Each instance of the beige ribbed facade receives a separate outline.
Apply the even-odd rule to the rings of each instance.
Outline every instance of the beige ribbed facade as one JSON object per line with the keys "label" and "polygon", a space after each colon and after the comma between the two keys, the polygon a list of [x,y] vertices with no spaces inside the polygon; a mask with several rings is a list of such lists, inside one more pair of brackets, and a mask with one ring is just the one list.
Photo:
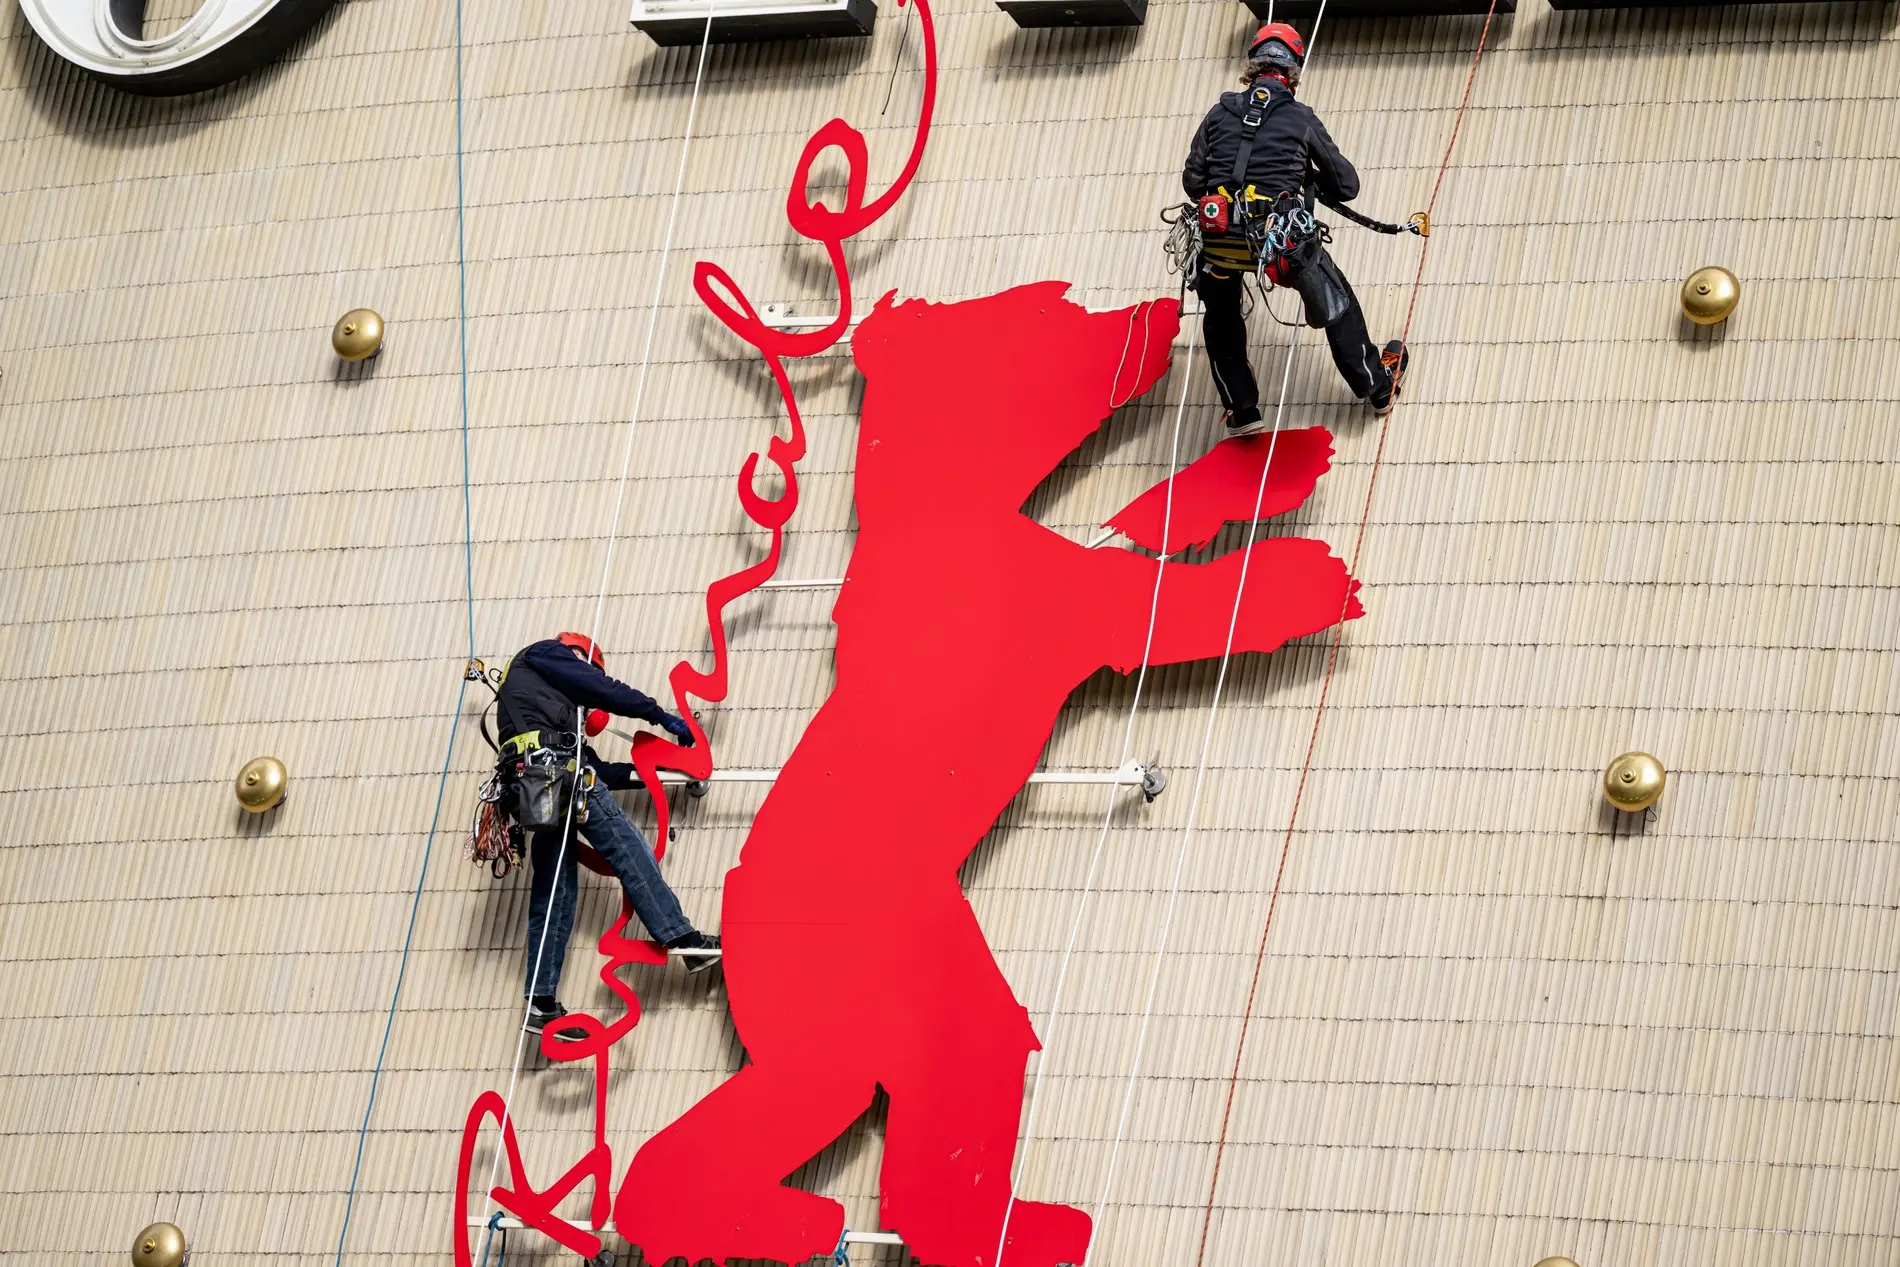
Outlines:
{"label": "beige ribbed facade", "polygon": [[[868,132],[877,189],[897,170],[919,105],[918,40],[889,0],[874,39],[712,49],[637,430],[628,427],[693,84],[696,49],[656,50],[614,0],[466,5],[466,384],[460,366],[455,8],[451,0],[350,0],[278,65],[203,98],[141,101],[84,80],[0,7],[0,994],[0,1267],[116,1263],[150,1220],[182,1224],[201,1267],[331,1262],[442,768],[450,769],[343,1258],[352,1265],[447,1263],[462,1116],[481,1089],[506,1089],[519,1015],[526,878],[493,882],[459,853],[484,748],[465,659],[462,397],[467,390],[475,652],[497,664],[523,642],[591,621],[625,445],[631,461],[600,634],[616,674],[657,693],[680,656],[706,660],[702,588],[763,550],[734,497],[733,475],[779,414],[761,365],[691,295],[691,263],[716,259],[759,301],[831,311],[823,255],[784,224],[784,191],[806,136],[836,112]],[[1900,42],[1892,3],[1557,14],[1529,0],[1495,26],[1441,198],[1414,324],[1415,368],[1387,440],[1360,565],[1367,616],[1346,631],[1274,916],[1206,1245],[1207,1265],[1530,1264],[1560,1252],[1588,1267],[1886,1267],[1900,1257],[1900,683],[1893,653],[1900,612]],[[1240,1018],[1325,672],[1326,638],[1234,663],[1209,732],[1217,664],[1156,672],[1133,723],[1134,756],[1161,756],[1172,785],[1151,807],[1120,794],[1052,1033],[1045,1020],[1110,793],[1061,785],[1025,791],[965,869],[966,886],[1006,972],[1050,1043],[1020,1191],[1095,1209],[1114,1165],[1091,1262],[1116,1267],[1196,1258]],[[859,293],[961,298],[1057,276],[1094,306],[1172,292],[1155,212],[1176,196],[1179,157],[1256,19],[1229,0],[1155,0],[1139,32],[1025,33],[984,0],[944,0],[940,117],[916,187],[850,250]],[[1427,200],[1481,27],[1476,18],[1322,24],[1304,92],[1366,175],[1365,209],[1397,218]],[[732,695],[703,711],[723,766],[776,766],[831,681],[829,593],[755,594],[735,606]],[[720,985],[673,968],[632,971],[647,1015],[616,1053],[609,1122],[617,1162],[738,1065]],[[793,368],[813,439],[781,577],[836,577],[849,554],[856,376],[845,347]],[[1031,505],[1076,538],[1166,472],[1187,336],[1170,377],[1089,441]],[[1287,422],[1333,427],[1339,456],[1310,505],[1280,524],[1352,551],[1379,435],[1306,331],[1291,367]],[[710,925],[761,789],[723,784],[685,806],[666,866],[691,914]],[[516,1108],[536,1182],[565,1170],[589,1139],[588,1075],[529,1061]],[[1401,326],[1419,243],[1339,227],[1337,250],[1382,340]],[[1132,686],[1104,673],[1075,694],[1044,764],[1102,770],[1119,760]],[[846,1201],[852,1228],[875,1228],[881,1107],[795,1179]],[[1631,747],[1658,753],[1672,780],[1653,822],[1617,824],[1597,792],[1603,764]],[[1676,315],[1680,279],[1709,262],[1742,277],[1740,312],[1711,334]],[[570,1007],[605,1005],[592,946],[616,895],[590,880],[563,989]],[[358,304],[387,316],[389,349],[366,369],[338,365],[328,327]],[[231,778],[259,753],[286,760],[291,797],[263,821],[237,810]],[[1197,348],[1182,439],[1190,456],[1214,441],[1218,411]],[[1173,912],[1132,1108],[1119,1126],[1159,938]],[[1291,331],[1255,320],[1255,364],[1274,391]],[[931,695],[965,687],[952,663],[891,726],[928,725]],[[574,1260],[517,1233],[509,1261]],[[835,1017],[838,1045],[879,1024],[875,1014]]]}

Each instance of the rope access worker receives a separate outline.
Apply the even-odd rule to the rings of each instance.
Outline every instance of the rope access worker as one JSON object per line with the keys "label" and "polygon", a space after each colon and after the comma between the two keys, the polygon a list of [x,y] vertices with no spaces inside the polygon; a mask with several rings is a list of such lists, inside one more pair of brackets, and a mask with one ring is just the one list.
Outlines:
{"label": "rope access worker", "polygon": [[1371,343],[1362,309],[1345,277],[1323,246],[1328,237],[1312,218],[1314,198],[1338,209],[1360,193],[1359,177],[1314,112],[1294,99],[1304,60],[1304,40],[1290,24],[1274,23],[1261,27],[1252,40],[1242,81],[1246,91],[1224,93],[1194,135],[1183,172],[1183,187],[1195,203],[1203,246],[1194,284],[1202,301],[1204,338],[1229,434],[1244,435],[1264,429],[1257,384],[1249,363],[1242,305],[1244,276],[1258,268],[1275,284],[1296,289],[1302,297],[1308,326],[1325,329],[1336,365],[1355,395],[1381,414],[1391,408],[1407,359],[1398,339],[1380,349]]}
{"label": "rope access worker", "polygon": [[[696,741],[691,726],[646,695],[606,675],[600,647],[587,635],[568,632],[524,647],[508,664],[496,696],[500,760],[514,772],[516,820],[529,834],[533,874],[528,919],[526,996],[531,1000],[525,1029],[535,1034],[567,1012],[555,997],[575,916],[577,892],[576,846],[568,834],[576,829],[615,872],[633,910],[652,937],[671,949],[717,950],[720,938],[696,931],[665,880],[649,843],[609,793],[636,785],[634,766],[604,761],[574,730],[581,709],[600,710],[649,722],[689,747]],[[715,955],[687,956],[687,972],[699,972],[714,963]],[[566,789],[579,787],[584,804],[569,808]],[[602,717],[583,726],[590,735],[606,725]]]}

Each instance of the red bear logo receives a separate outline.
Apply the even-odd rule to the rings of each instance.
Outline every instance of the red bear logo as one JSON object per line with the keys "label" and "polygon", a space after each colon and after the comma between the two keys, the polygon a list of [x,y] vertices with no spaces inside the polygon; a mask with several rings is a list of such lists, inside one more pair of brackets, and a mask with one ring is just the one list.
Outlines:
{"label": "red bear logo", "polygon": [[[1171,300],[1093,315],[1065,298],[1067,285],[1051,281],[957,304],[882,301],[856,332],[853,354],[867,381],[854,481],[860,530],[837,608],[836,684],[766,798],[724,892],[725,977],[747,1065],[640,1149],[617,1196],[616,1225],[651,1260],[757,1258],[799,1263],[838,1244],[844,1212],[836,1202],[784,1186],[784,1178],[837,1137],[883,1087],[890,1098],[880,1217],[925,1264],[994,1267],[1007,1211],[1009,1267],[1083,1263],[1091,1226],[1081,1210],[1011,1198],[1026,1057],[1039,1046],[1027,1013],[1000,972],[958,881],[959,866],[1032,772],[1066,697],[1095,670],[1216,658],[1227,648],[1264,652],[1360,613],[1345,566],[1320,541],[1278,537],[1253,544],[1244,599],[1235,611],[1243,554],[1196,566],[1079,545],[1039,525],[1020,509],[1035,488],[1121,402],[1150,388],[1166,370],[1179,316]],[[1180,477],[1207,490],[1248,469],[1246,507],[1186,515],[1164,544],[1136,501],[1118,519],[1124,530],[1155,548],[1212,536],[1220,521],[1250,515],[1252,485],[1271,446],[1229,441]],[[1326,463],[1318,430],[1279,437],[1299,471],[1269,482],[1274,511],[1302,502]]]}

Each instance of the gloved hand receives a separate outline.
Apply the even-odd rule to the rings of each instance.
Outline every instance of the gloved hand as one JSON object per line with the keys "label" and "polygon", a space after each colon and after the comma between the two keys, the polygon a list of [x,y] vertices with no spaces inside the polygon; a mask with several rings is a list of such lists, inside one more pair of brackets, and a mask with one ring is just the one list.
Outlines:
{"label": "gloved hand", "polygon": [[605,710],[593,709],[587,713],[584,724],[585,734],[590,738],[598,737],[607,727],[609,720],[609,715]]}
{"label": "gloved hand", "polygon": [[696,742],[692,727],[680,716],[669,715],[659,725],[684,747],[692,748]]}

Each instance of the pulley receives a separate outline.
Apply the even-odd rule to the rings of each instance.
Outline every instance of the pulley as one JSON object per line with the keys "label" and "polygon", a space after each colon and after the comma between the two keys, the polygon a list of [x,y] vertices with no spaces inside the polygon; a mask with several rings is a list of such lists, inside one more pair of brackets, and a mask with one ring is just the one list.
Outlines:
{"label": "pulley", "polygon": [[144,1229],[134,1241],[131,1257],[134,1267],[183,1267],[189,1260],[190,1252],[183,1233],[177,1226],[167,1222],[157,1222]]}
{"label": "pulley", "polygon": [[1735,275],[1725,268],[1711,265],[1697,270],[1684,282],[1681,293],[1682,313],[1696,325],[1712,325],[1725,320],[1733,313],[1739,302],[1740,284]]}
{"label": "pulley", "polygon": [[338,319],[332,334],[333,349],[339,357],[348,362],[363,362],[379,354],[384,340],[384,322],[380,315],[371,309],[359,308],[348,312]]}
{"label": "pulley", "polygon": [[287,788],[287,771],[283,762],[275,757],[265,756],[251,759],[240,769],[236,781],[236,797],[243,809],[252,814],[262,814],[276,807],[284,798]]}
{"label": "pulley", "polygon": [[1634,751],[1621,754],[1608,765],[1603,778],[1604,796],[1614,808],[1624,812],[1640,812],[1652,806],[1663,792],[1666,781],[1666,773],[1661,761],[1648,753]]}

